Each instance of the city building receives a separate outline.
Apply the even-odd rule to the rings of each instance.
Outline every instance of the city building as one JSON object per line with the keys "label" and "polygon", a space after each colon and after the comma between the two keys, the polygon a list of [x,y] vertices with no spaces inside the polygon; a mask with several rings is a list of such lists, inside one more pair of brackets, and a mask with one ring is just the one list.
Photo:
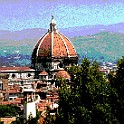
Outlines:
{"label": "city building", "polygon": [[70,66],[79,64],[78,63],[78,56],[74,47],[69,39],[58,31],[53,15],[51,20],[50,27],[47,33],[43,35],[40,39],[36,44],[34,48],[32,53],[31,64],[31,68],[29,67],[1,67],[0,70],[0,105],[7,105],[14,104],[18,106],[23,110],[24,110],[24,115],[25,119],[33,118],[36,117],[36,109],[41,112],[41,115],[44,115],[44,113],[48,106],[53,110],[58,107],[58,87],[56,81],[57,78],[65,78],[69,84],[71,76],[67,73],[66,69]]}

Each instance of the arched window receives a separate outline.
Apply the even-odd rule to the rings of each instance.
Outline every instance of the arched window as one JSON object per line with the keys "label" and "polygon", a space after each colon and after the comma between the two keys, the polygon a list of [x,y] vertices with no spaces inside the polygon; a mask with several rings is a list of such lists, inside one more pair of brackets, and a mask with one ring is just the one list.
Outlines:
{"label": "arched window", "polygon": [[12,78],[15,78],[17,76],[14,74],[12,74]]}
{"label": "arched window", "polygon": [[27,77],[31,77],[31,75],[32,74],[28,73]]}

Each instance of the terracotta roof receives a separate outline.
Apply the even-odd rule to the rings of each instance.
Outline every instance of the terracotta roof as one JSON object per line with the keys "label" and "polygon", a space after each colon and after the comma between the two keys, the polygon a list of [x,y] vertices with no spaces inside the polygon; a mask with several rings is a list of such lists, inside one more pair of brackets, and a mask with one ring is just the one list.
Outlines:
{"label": "terracotta roof", "polygon": [[45,107],[41,107],[37,109],[39,110],[38,111],[42,112],[43,111],[47,108]]}
{"label": "terracotta roof", "polygon": [[35,46],[35,47],[32,54],[33,57],[39,56],[40,57],[50,57],[48,56],[57,57],[77,57],[77,54],[75,49],[74,48],[74,47],[69,39],[65,36],[57,31],[51,31],[53,32],[48,32],[39,40]]}
{"label": "terracotta roof", "polygon": [[55,78],[60,78],[61,77],[66,79],[70,79],[71,78],[67,71],[63,70],[61,70],[57,72],[55,76]]}
{"label": "terracotta roof", "polygon": [[41,116],[38,121],[38,124],[46,124],[45,121],[45,116]]}
{"label": "terracotta roof", "polygon": [[10,71],[8,72],[13,71],[11,72],[16,71],[33,71],[35,70],[28,67],[1,67],[0,70],[0,72],[6,72]]}
{"label": "terracotta roof", "polygon": [[37,84],[47,84],[47,82],[39,81],[38,80]]}
{"label": "terracotta roof", "polygon": [[21,102],[24,98],[17,98],[11,101],[4,101],[0,102],[0,105],[5,105],[16,104],[20,104]]}
{"label": "terracotta roof", "polygon": [[[20,85],[16,84],[14,84],[13,87],[13,89],[20,90]],[[12,88],[11,87],[11,89],[12,89]]]}
{"label": "terracotta roof", "polygon": [[58,99],[60,97],[58,96],[47,96],[47,99]]}
{"label": "terracotta roof", "polygon": [[17,101],[13,100],[12,102],[11,100],[11,104],[21,104],[21,101]]}
{"label": "terracotta roof", "polygon": [[10,105],[12,103],[9,101],[2,101],[1,103],[0,101],[0,105]]}
{"label": "terracotta roof", "polygon": [[55,91],[53,88],[54,92],[50,91],[47,92],[48,95],[58,95],[58,91],[57,93],[58,90]]}
{"label": "terracotta roof", "polygon": [[39,88],[41,89],[36,89],[35,91],[36,93],[41,92],[47,92],[47,89],[45,88]]}
{"label": "terracotta roof", "polygon": [[23,98],[17,98],[13,100],[17,101],[21,101],[25,99]]}
{"label": "terracotta roof", "polygon": [[7,92],[12,93],[16,93],[14,94],[21,92],[17,89],[11,89]]}
{"label": "terracotta roof", "polygon": [[48,75],[48,73],[44,70],[38,75]]}

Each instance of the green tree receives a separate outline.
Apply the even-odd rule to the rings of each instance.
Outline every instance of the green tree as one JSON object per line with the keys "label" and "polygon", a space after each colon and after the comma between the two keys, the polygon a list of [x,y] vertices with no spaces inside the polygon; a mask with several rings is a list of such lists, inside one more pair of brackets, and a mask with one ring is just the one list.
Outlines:
{"label": "green tree", "polygon": [[20,116],[15,119],[17,120],[10,123],[12,124],[25,124],[26,121],[24,117],[22,116]]}
{"label": "green tree", "polygon": [[109,100],[114,92],[116,90],[113,90],[110,84],[103,78],[103,74],[99,71],[98,67],[99,67],[98,63],[94,62],[91,64],[87,58],[85,58],[80,66],[74,66],[70,68],[69,68],[68,72],[70,73],[71,77],[71,84],[70,89],[68,86],[65,80],[61,80],[61,85],[59,93],[59,105],[58,112],[56,115],[56,119],[55,123],[75,124],[86,124],[90,123],[99,124],[111,124],[115,122],[116,118],[112,112],[113,112],[110,100]]}
{"label": "green tree", "polygon": [[12,105],[0,105],[0,117],[11,116],[15,116],[19,114],[19,116],[22,112],[20,108],[16,106]]}
{"label": "green tree", "polygon": [[31,118],[28,120],[25,119],[23,115],[20,116],[16,118],[16,121],[14,121],[10,124],[38,124],[38,120],[41,114],[39,113],[41,112],[36,111],[36,117],[35,118]]}
{"label": "green tree", "polygon": [[48,106],[46,112],[46,117],[43,122],[43,124],[54,124],[55,122],[55,116],[51,116],[50,113],[50,108]]}
{"label": "green tree", "polygon": [[111,86],[112,87],[114,92],[113,93],[111,96],[110,100],[111,102],[113,113],[115,117],[116,117],[118,122],[120,123],[124,123],[124,92],[123,94],[124,88],[124,57],[121,58],[123,59],[118,60],[117,66],[118,66],[116,73],[112,72],[109,74],[109,79]]}

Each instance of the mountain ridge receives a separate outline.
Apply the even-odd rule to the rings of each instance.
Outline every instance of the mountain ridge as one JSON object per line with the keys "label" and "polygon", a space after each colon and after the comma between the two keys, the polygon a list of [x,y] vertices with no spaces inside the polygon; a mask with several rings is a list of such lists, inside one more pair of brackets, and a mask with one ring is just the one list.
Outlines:
{"label": "mountain ridge", "polygon": [[[80,58],[83,58],[84,57],[84,55],[94,60],[107,61],[111,61],[115,62],[116,61],[124,55],[124,49],[123,51],[124,45],[124,34],[109,32],[100,32],[100,33],[93,35],[84,36],[76,37],[74,39],[72,38],[71,40],[73,43],[76,49],[79,54],[80,56],[81,54]],[[82,56],[83,54],[83,57]],[[104,59],[101,59],[102,58]]]}
{"label": "mountain ridge", "polygon": [[[123,30],[124,24],[124,23],[117,23],[119,24],[107,25],[92,25],[72,27],[66,28],[61,28],[57,30],[59,31],[68,37],[73,38],[71,37],[79,36],[83,36],[90,35],[102,32],[104,31],[107,32],[124,33],[124,28]],[[0,40],[20,40],[32,38],[32,39],[37,38],[37,39],[41,37],[42,35],[48,31],[48,29],[40,28],[33,28],[31,29],[25,29],[18,31],[12,31],[4,30],[0,30]]]}
{"label": "mountain ridge", "polygon": [[[69,38],[72,42],[79,56],[79,64],[84,57],[88,57],[91,61],[94,60],[96,60],[100,62],[105,62],[109,61],[114,62],[116,61],[124,55],[124,49],[123,51],[124,45],[124,35],[123,33],[115,32],[110,32],[103,30],[102,31],[95,34],[91,34],[83,36],[84,35],[80,36],[69,37]],[[26,29],[24,32],[25,32],[25,35],[21,34],[20,35],[20,31],[17,31],[16,34],[12,35],[11,33],[11,39],[5,37],[8,32],[5,31],[3,36],[1,32],[0,35],[0,66],[19,66],[28,65],[30,66],[31,59],[31,55],[34,47],[37,42],[43,35],[43,34],[47,32],[47,29],[32,29],[32,32],[30,29],[29,33]],[[60,31],[62,33],[66,36],[64,32]],[[37,33],[37,30],[39,30],[39,33]],[[71,31],[74,31],[70,33],[72,33],[75,31],[73,30]],[[81,30],[83,29],[80,26]],[[33,34],[31,33],[34,32]]]}

